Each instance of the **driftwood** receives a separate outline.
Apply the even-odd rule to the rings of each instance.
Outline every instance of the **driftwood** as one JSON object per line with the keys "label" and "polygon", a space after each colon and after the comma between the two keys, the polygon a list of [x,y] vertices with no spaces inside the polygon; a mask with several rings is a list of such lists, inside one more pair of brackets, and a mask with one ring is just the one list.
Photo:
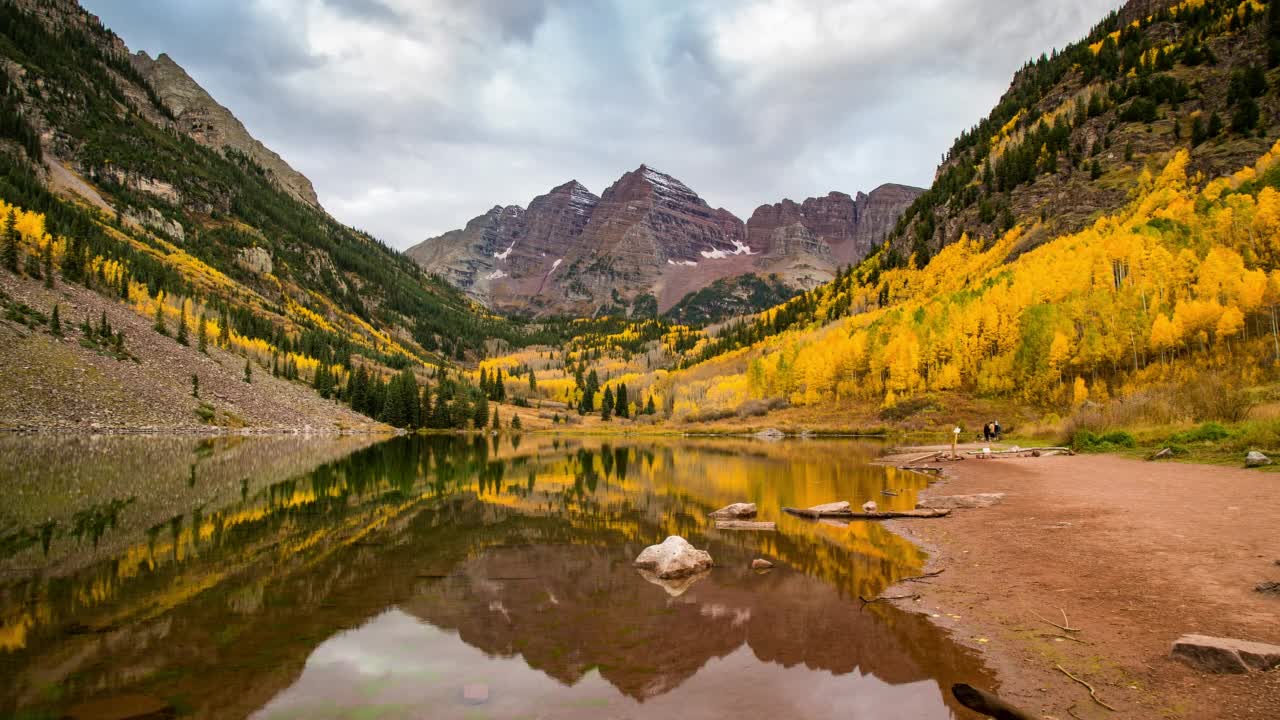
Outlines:
{"label": "driftwood", "polygon": [[941,473],[943,468],[928,466],[903,465],[905,466],[899,466],[900,470],[924,473]]}
{"label": "driftwood", "polygon": [[1099,705],[1116,713],[1116,708],[1101,700],[1097,695],[1095,690],[1091,684],[1073,675],[1059,665],[1055,665],[1055,668],[1072,680],[1082,685],[1088,689],[1091,698]]}
{"label": "driftwood", "polygon": [[995,720],[1037,720],[1038,716],[1022,710],[1011,705],[995,695],[965,684],[953,684],[951,690],[956,700],[966,707]]}
{"label": "driftwood", "polygon": [[776,526],[775,522],[757,521],[733,520],[717,520],[715,523],[715,529],[720,530],[738,530],[761,531],[776,531]]}
{"label": "driftwood", "polygon": [[1075,454],[1070,448],[1064,447],[1034,447],[1032,448],[1021,448],[1001,450],[994,450],[990,452],[984,452],[981,450],[974,450],[966,451],[966,454],[972,456],[1014,456],[1028,454],[1036,456],[1049,456],[1055,454]]}
{"label": "driftwood", "polygon": [[932,460],[944,454],[945,451],[935,451],[907,461],[912,464]]}
{"label": "driftwood", "polygon": [[811,519],[826,518],[853,520],[879,520],[899,518],[933,518],[944,517],[950,514],[950,509],[925,509],[902,511],[857,512],[849,510],[841,511],[816,511],[808,509],[790,508],[782,508],[788,514]]}

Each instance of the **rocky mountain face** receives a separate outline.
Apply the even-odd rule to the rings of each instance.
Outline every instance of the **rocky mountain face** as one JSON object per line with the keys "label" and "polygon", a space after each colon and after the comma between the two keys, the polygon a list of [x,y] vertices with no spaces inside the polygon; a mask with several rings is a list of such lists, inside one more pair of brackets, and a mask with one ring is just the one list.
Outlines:
{"label": "rocky mountain face", "polygon": [[143,50],[130,57],[131,63],[147,81],[172,113],[178,129],[202,144],[220,150],[233,149],[246,155],[267,171],[278,185],[295,198],[319,208],[318,198],[310,181],[250,134],[244,126],[230,111],[215,100],[173,60],[163,52],[154,60]]}
{"label": "rocky mountain face", "polygon": [[413,259],[487,305],[499,310],[535,313],[588,313],[604,309],[671,308],[687,295],[723,279],[752,274],[777,276],[786,287],[807,288],[831,278],[837,266],[857,261],[882,240],[920,189],[888,184],[856,198],[834,192],[825,197],[761,206],[746,223],[724,208],[714,208],[680,180],[644,165],[623,175],[598,198],[574,180],[532,200],[527,210],[518,206],[495,207],[458,230],[425,241],[405,252]]}

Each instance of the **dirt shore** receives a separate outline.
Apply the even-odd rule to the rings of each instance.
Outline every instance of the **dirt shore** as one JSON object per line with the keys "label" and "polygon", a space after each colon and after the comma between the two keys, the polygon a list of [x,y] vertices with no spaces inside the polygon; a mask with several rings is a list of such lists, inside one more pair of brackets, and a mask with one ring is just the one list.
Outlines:
{"label": "dirt shore", "polygon": [[[1280,579],[1280,478],[1274,474],[1215,466],[1146,462],[1102,455],[933,463],[945,467],[945,477],[929,489],[927,496],[997,492],[1007,496],[994,507],[956,511],[947,519],[895,521],[893,527],[931,551],[930,571],[944,571],[936,577],[902,583],[885,591],[884,596],[917,596],[894,602],[902,608],[928,614],[962,642],[980,650],[999,678],[998,693],[1009,702],[1047,718],[1280,718],[1280,672],[1211,676],[1168,657],[1172,642],[1187,632],[1280,644],[1280,597],[1255,592],[1258,582]],[[1091,685],[1115,713],[1092,701],[1087,689],[1058,670],[1057,665]],[[887,464],[900,464],[913,454],[884,458]],[[1050,623],[1068,625],[1081,631],[1066,633]]]}

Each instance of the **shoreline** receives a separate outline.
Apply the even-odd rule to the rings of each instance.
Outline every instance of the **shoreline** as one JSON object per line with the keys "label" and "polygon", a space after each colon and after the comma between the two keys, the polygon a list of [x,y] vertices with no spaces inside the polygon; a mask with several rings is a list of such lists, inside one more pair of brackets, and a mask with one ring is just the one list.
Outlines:
{"label": "shoreline", "polygon": [[[938,463],[944,471],[920,497],[1003,492],[1004,500],[990,507],[958,510],[944,520],[888,520],[888,527],[927,552],[926,577],[901,581],[881,592],[885,601],[904,611],[923,614],[962,645],[978,651],[1000,685],[986,689],[1034,716],[1058,718],[1271,718],[1280,704],[1280,671],[1242,675],[1206,675],[1168,657],[1172,642],[1187,632],[1280,644],[1280,599],[1253,592],[1253,583],[1280,577],[1280,549],[1275,544],[1275,508],[1280,506],[1280,487],[1270,474],[1218,466],[1152,463],[1102,454]],[[1090,683],[1114,711],[1101,707],[1067,672]],[[896,466],[912,456],[901,447],[898,454],[881,457],[879,464]]]}

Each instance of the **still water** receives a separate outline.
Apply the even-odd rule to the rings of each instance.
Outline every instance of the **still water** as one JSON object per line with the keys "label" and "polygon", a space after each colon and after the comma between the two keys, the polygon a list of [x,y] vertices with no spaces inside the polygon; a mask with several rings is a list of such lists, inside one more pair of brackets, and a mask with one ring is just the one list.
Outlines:
{"label": "still water", "polygon": [[[989,676],[976,660],[918,616],[863,602],[900,577],[918,574],[926,558],[914,546],[875,523],[814,522],[783,515],[781,508],[841,500],[910,509],[924,478],[870,464],[879,447],[862,442],[524,437],[274,438],[0,437],[0,717],[56,717],[130,694],[168,702],[182,718],[294,718],[949,718],[957,709],[945,689],[961,681],[990,686]],[[711,552],[717,566],[693,580],[655,585],[629,564],[642,548],[674,533]],[[778,521],[778,533],[716,531],[708,512],[739,500],[759,504],[759,519]],[[777,568],[761,574],[748,569],[756,556],[772,560]]]}

